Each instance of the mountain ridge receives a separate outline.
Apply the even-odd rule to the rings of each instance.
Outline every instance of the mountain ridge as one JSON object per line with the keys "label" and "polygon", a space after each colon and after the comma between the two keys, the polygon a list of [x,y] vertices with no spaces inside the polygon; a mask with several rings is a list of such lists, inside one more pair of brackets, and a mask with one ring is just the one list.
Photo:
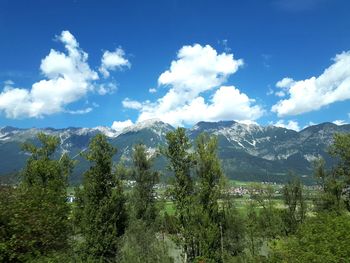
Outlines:
{"label": "mountain ridge", "polygon": [[[338,125],[331,123],[323,123],[307,127],[299,132],[284,128],[271,125],[263,126],[256,124],[249,124],[231,121],[207,122],[201,121],[186,130],[187,134],[193,142],[200,133],[204,132],[218,137],[218,154],[221,160],[224,171],[229,178],[244,180],[265,180],[272,179],[276,181],[282,181],[286,179],[286,175],[291,170],[303,178],[311,179],[313,161],[320,157],[324,158],[330,167],[335,161],[328,155],[327,150],[335,133],[350,133],[350,125]],[[131,160],[132,146],[136,143],[144,143],[150,154],[155,153],[159,147],[166,144],[165,134],[175,129],[174,127],[157,119],[153,119],[130,126],[120,131],[108,127],[100,126],[89,128],[80,127],[54,128],[19,128],[8,126],[0,127],[0,153],[2,157],[0,161],[0,174],[5,174],[17,172],[24,166],[28,155],[21,151],[21,144],[26,141],[37,143],[36,134],[42,132],[60,137],[60,144],[56,155],[67,153],[79,161],[72,178],[72,182],[79,182],[82,174],[89,164],[80,157],[79,153],[87,148],[91,138],[99,133],[105,134],[111,144],[117,148],[118,152],[114,159],[115,162],[122,160],[128,165]],[[155,163],[156,168],[167,174],[166,168],[166,160],[159,156]]]}

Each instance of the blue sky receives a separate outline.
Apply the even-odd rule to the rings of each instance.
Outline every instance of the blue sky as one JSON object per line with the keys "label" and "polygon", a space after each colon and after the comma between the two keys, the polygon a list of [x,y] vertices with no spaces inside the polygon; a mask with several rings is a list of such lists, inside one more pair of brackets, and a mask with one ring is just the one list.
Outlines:
{"label": "blue sky", "polygon": [[33,127],[54,127],[59,128],[71,126],[84,127],[109,126],[118,129],[149,118],[159,118],[174,125],[190,126],[201,120],[211,121],[226,120],[253,121],[263,125],[273,124],[299,129],[311,124],[327,121],[341,123],[350,123],[350,20],[348,14],[350,2],[345,0],[279,0],[211,1],[207,0],[93,1],[30,1],[0,0],[0,126]]}

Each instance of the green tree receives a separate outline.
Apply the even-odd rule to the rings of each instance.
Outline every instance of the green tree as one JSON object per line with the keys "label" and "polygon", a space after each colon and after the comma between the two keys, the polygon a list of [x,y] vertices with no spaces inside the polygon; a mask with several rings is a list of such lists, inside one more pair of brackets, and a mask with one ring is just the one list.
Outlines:
{"label": "green tree", "polygon": [[219,210],[219,204],[218,202],[221,196],[223,175],[220,162],[217,156],[217,141],[216,137],[210,137],[206,134],[202,134],[197,138],[195,151],[196,163],[196,174],[198,181],[197,189],[196,190],[198,198],[198,212],[199,212],[197,221],[201,223],[196,225],[200,228],[197,230],[199,234],[198,241],[199,245],[198,254],[200,256],[208,261],[217,262],[221,262],[223,254],[222,243],[222,214]]}
{"label": "green tree", "polygon": [[31,261],[55,252],[65,251],[69,248],[70,224],[68,219],[70,210],[69,206],[66,201],[67,195],[66,191],[67,185],[67,177],[69,176],[73,162],[65,155],[59,160],[51,159],[59,143],[59,138],[39,133],[38,138],[40,146],[36,146],[30,143],[25,143],[22,148],[30,154],[25,167],[21,175],[22,180],[18,188],[10,190],[9,198],[5,204],[11,215],[7,222],[6,239],[0,247],[4,247],[4,242],[8,252],[6,261]]}
{"label": "green tree", "polygon": [[276,206],[276,202],[274,196],[275,191],[273,187],[269,185],[253,184],[252,189],[251,199],[256,203],[256,205],[259,209],[258,218],[257,222],[259,225],[262,234],[262,238],[266,240],[272,239],[277,237],[282,233],[283,225],[282,219],[280,211]]}
{"label": "green tree", "polygon": [[338,216],[337,214],[326,212],[328,213],[319,213],[317,216],[308,218],[300,227],[297,231],[296,234],[276,242],[272,247],[270,262],[286,262],[290,263],[297,262],[330,262],[328,263],[348,262],[350,255],[350,235],[348,234],[350,230],[350,220],[349,215],[345,214]]}
{"label": "green tree", "polygon": [[76,188],[77,204],[75,211],[76,228],[83,239],[79,247],[83,260],[105,262],[114,261],[120,251],[120,237],[124,234],[127,223],[127,215],[125,205],[126,200],[124,196],[120,175],[116,176],[112,173],[112,158],[117,150],[108,143],[106,136],[98,134],[90,141],[89,148],[84,155],[87,160],[91,162],[91,167],[84,175],[82,189]]}
{"label": "green tree", "polygon": [[10,186],[0,185],[0,262],[11,262],[12,254],[10,243],[13,233],[14,235],[11,224],[14,217],[14,204],[15,188]]}
{"label": "green tree", "polygon": [[220,161],[217,155],[217,137],[209,137],[205,134],[201,134],[197,139],[196,148],[196,173],[198,180],[198,192],[200,204],[202,207],[208,214],[213,222],[219,222],[219,212],[218,201],[220,198],[222,193],[223,173],[221,167]]}
{"label": "green tree", "polygon": [[243,255],[243,253],[246,247],[246,235],[247,233],[244,219],[235,206],[235,202],[232,198],[228,197],[222,201],[222,218],[220,226],[220,243],[223,255],[223,262],[230,262],[229,260]]}
{"label": "green tree", "polygon": [[132,263],[143,262],[160,262],[172,262],[172,259],[168,255],[168,248],[165,242],[159,238],[157,233],[160,229],[158,222],[160,213],[156,198],[156,191],[155,187],[159,180],[159,173],[152,170],[152,166],[153,158],[146,155],[148,154],[145,146],[141,144],[134,145],[133,160],[133,165],[131,175],[131,177],[135,182],[131,192],[131,197],[129,201],[130,221],[129,225],[123,238],[123,243],[121,251],[121,262],[128,262]]}
{"label": "green tree", "polygon": [[193,214],[194,213],[193,204],[194,184],[191,175],[191,170],[194,163],[194,156],[190,151],[192,146],[188,137],[186,135],[185,128],[178,128],[174,131],[170,132],[166,134],[167,147],[161,150],[169,162],[169,169],[176,176],[169,194],[174,201],[176,221],[178,224],[177,228],[178,232],[176,242],[183,248],[185,260],[193,261],[197,254],[196,249],[196,243],[193,234],[193,225],[195,224]]}
{"label": "green tree", "polygon": [[121,251],[121,263],[169,263],[173,261],[168,252],[168,248],[165,242],[157,238],[154,228],[148,226],[146,222],[142,220],[138,220],[134,219],[130,224],[123,238],[123,245]]}
{"label": "green tree", "polygon": [[143,144],[138,144],[134,146],[133,159],[133,166],[132,179],[136,182],[132,192],[132,206],[135,213],[135,219],[139,219],[144,221],[148,225],[152,225],[155,221],[156,217],[158,216],[159,212],[156,206],[156,197],[155,186],[159,181],[159,173],[152,170],[152,158],[148,158],[146,148]]}
{"label": "green tree", "polygon": [[339,166],[343,168],[345,175],[349,178],[346,178],[350,180],[350,134],[335,134],[333,143],[331,146],[329,151],[331,155],[332,155],[339,158]]}
{"label": "green tree", "polygon": [[315,162],[315,176],[321,189],[320,193],[315,197],[315,206],[316,210],[321,212],[324,211],[332,211],[340,213],[344,210],[345,205],[344,200],[342,197],[343,190],[345,186],[344,179],[342,175],[341,169],[334,168],[334,169],[328,172],[325,168],[325,161],[322,159],[320,159]]}
{"label": "green tree", "polygon": [[195,152],[196,174],[198,182],[195,189],[195,194],[198,199],[197,217],[194,221],[198,222],[196,226],[198,234],[198,249],[199,257],[206,262],[226,262],[237,257],[243,252],[245,245],[245,232],[243,219],[235,208],[232,198],[224,193],[226,179],[221,168],[221,163],[218,157],[217,150],[217,137],[202,134],[197,137]]}
{"label": "green tree", "polygon": [[248,252],[248,257],[255,258],[259,255],[261,247],[263,243],[263,231],[260,226],[259,222],[259,218],[257,205],[256,202],[252,201],[248,204],[247,208],[246,223],[245,221],[246,229],[246,237]]}
{"label": "green tree", "polygon": [[287,208],[283,212],[283,218],[285,227],[285,231],[287,235],[295,232],[299,224],[301,224],[305,221],[306,213],[307,208],[304,195],[303,186],[299,178],[295,177],[287,183],[283,188],[283,195],[284,203]]}
{"label": "green tree", "polygon": [[185,201],[185,197],[193,194],[193,181],[191,175],[191,170],[194,163],[194,156],[190,150],[192,146],[184,128],[178,128],[174,131],[170,132],[166,134],[167,148],[163,149],[162,152],[165,155],[169,161],[169,169],[174,173],[175,177],[174,198],[176,198],[178,207],[182,205],[181,201]]}
{"label": "green tree", "polygon": [[335,157],[338,158],[339,162],[336,168],[337,176],[343,180],[343,185],[342,194],[347,210],[350,211],[350,134],[335,134],[334,138],[334,142],[330,148],[330,154]]}

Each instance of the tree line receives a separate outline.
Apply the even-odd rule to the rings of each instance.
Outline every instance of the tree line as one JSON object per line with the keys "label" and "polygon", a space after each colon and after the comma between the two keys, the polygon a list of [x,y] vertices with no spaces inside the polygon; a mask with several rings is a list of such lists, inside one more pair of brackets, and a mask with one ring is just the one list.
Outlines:
{"label": "tree line", "polygon": [[[223,173],[217,153],[217,139],[204,134],[199,135],[193,146],[182,127],[166,134],[167,145],[159,149],[159,153],[167,158],[169,170],[173,175],[164,196],[171,202],[174,212],[168,213],[162,200],[158,200],[156,186],[160,181],[161,174],[152,168],[154,157],[150,156],[144,144],[136,144],[133,149],[131,166],[127,167],[121,162],[115,165],[112,160],[117,151],[102,134],[98,134],[90,141],[88,149],[82,154],[90,163],[90,167],[83,175],[82,185],[75,188],[75,202],[67,203],[68,179],[76,163],[66,154],[55,160],[53,156],[59,144],[59,139],[42,133],[38,134],[40,145],[25,143],[22,149],[31,155],[21,174],[21,181],[17,186],[0,185],[0,262],[165,262],[246,262],[346,262],[350,257],[349,237],[350,225],[350,134],[336,135],[329,151],[340,162],[329,171],[322,160],[315,162],[315,176],[318,182],[318,190],[310,196],[297,176],[292,176],[282,190],[283,206],[278,206],[275,201],[274,190],[271,186],[257,185],[243,212],[236,207],[236,199],[227,193],[228,182]],[[136,182],[132,188],[125,187],[125,179]]]}

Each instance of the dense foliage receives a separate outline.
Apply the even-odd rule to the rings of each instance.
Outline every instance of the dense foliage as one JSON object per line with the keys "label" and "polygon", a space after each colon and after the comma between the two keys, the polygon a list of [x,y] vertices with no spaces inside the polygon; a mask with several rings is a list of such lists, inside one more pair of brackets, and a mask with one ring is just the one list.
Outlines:
{"label": "dense foliage", "polygon": [[295,235],[277,242],[273,248],[273,250],[271,262],[327,262],[331,263],[342,262],[347,262],[350,258],[350,238],[349,234],[350,228],[350,220],[349,215],[343,215],[339,216],[331,213],[323,213],[316,216],[308,218],[304,224],[298,229]]}
{"label": "dense foliage", "polygon": [[83,189],[76,189],[77,203],[75,210],[75,223],[77,232],[82,238],[79,248],[79,253],[84,260],[107,262],[116,260],[118,254],[120,249],[120,237],[124,234],[127,222],[127,216],[125,208],[125,200],[122,187],[121,182],[112,172],[112,158],[116,151],[107,141],[104,135],[99,134],[91,140],[88,151],[84,155],[92,164],[91,168],[84,174]]}
{"label": "dense foliage", "polygon": [[29,261],[39,256],[44,256],[57,251],[63,251],[68,248],[71,230],[69,222],[69,207],[66,201],[67,178],[71,172],[72,163],[70,159],[65,155],[58,160],[51,159],[59,142],[57,138],[40,133],[38,136],[40,143],[40,147],[28,143],[23,146],[24,151],[28,152],[30,155],[25,168],[21,174],[22,180],[17,188],[3,187],[1,193],[0,226],[2,234],[0,238],[0,261],[7,262]]}
{"label": "dense foliage", "polygon": [[81,154],[91,165],[84,175],[83,184],[74,190],[75,202],[68,202],[68,179],[75,163],[65,154],[54,159],[59,142],[58,138],[42,134],[38,135],[39,145],[27,143],[22,147],[30,156],[20,176],[21,180],[17,185],[0,184],[0,262],[121,262],[125,263],[150,262],[291,262],[347,262],[350,257],[349,235],[350,227],[350,135],[336,134],[330,152],[339,162],[331,169],[326,171],[323,159],[315,162],[315,175],[319,184],[311,188],[305,188],[296,175],[290,177],[289,182],[279,189],[272,184],[250,184],[244,193],[237,196],[231,191],[239,189],[226,180],[217,153],[217,138],[202,134],[197,137],[196,143],[192,145],[184,129],[179,128],[166,135],[167,145],[159,151],[168,161],[168,168],[174,178],[167,184],[160,183],[161,174],[153,167],[154,154],[141,144],[135,145],[132,150],[131,167],[126,167],[122,162],[114,166],[112,159],[117,150],[109,144],[105,136],[98,133],[90,142],[88,149]]}

